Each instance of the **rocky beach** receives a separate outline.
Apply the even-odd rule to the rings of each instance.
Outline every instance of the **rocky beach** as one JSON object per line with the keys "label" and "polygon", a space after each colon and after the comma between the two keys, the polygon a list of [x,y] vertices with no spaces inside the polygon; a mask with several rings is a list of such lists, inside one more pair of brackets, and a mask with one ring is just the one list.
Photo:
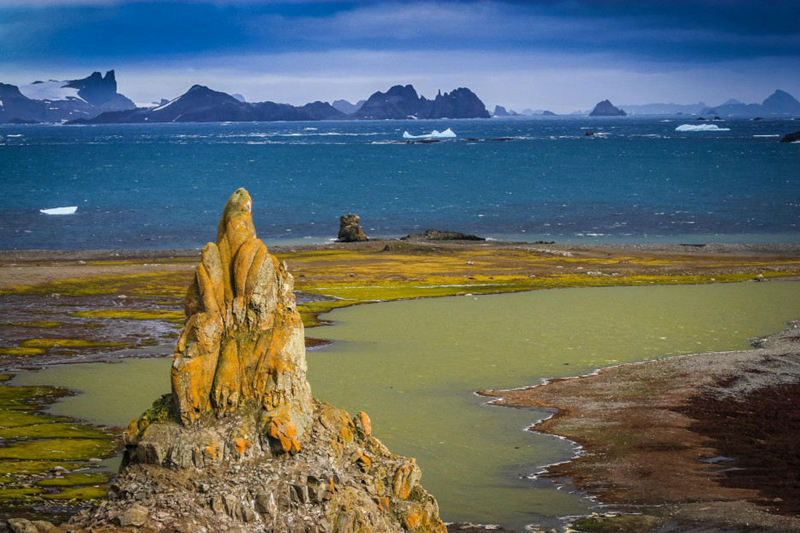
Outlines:
{"label": "rocky beach", "polygon": [[753,341],[753,350],[685,355],[603,369],[591,375],[555,380],[530,388],[502,391],[485,391],[480,394],[495,398],[494,404],[518,408],[535,406],[553,410],[553,416],[532,426],[530,430],[562,436],[583,446],[576,459],[546,468],[540,475],[565,478],[598,499],[609,514],[578,520],[573,526],[580,530],[705,531],[799,531],[796,459],[800,432],[798,421],[798,383],[800,379],[800,324],[794,322],[783,332]]}

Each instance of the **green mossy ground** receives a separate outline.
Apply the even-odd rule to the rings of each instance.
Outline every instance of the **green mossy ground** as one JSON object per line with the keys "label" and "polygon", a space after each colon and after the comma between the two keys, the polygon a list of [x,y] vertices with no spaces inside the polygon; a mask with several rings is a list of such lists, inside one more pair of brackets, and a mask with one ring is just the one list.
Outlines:
{"label": "green mossy ground", "polygon": [[178,320],[182,322],[184,319],[184,312],[180,311],[153,309],[155,310],[139,309],[97,309],[93,310],[77,311],[72,313],[72,316],[86,318],[103,318],[137,320],[166,320],[171,321]]}
{"label": "green mossy ground", "polygon": [[18,322],[6,323],[6,325],[17,327],[25,327],[41,329],[44,328],[54,328],[62,325],[63,322],[54,321],[34,320],[35,321]]}
{"label": "green mossy ground", "polygon": [[107,483],[111,476],[106,472],[99,472],[89,472],[68,474],[62,477],[56,477],[42,480],[37,482],[37,486],[44,487],[72,487],[86,485],[97,485]]}
{"label": "green mossy ground", "polygon": [[119,342],[99,341],[84,339],[50,338],[36,338],[26,340],[20,343],[20,346],[24,348],[31,348],[48,349],[56,347],[77,349],[82,348],[117,347],[124,346],[124,344]]}
{"label": "green mossy ground", "polygon": [[[0,384],[0,502],[18,509],[34,507],[43,500],[84,500],[105,497],[108,473],[94,471],[62,474],[66,471],[96,467],[92,459],[111,456],[116,449],[116,442],[111,431],[86,424],[64,417],[53,416],[40,412],[47,405],[67,394],[66,390],[53,387],[18,387]],[[0,381],[5,381],[11,376],[1,375]]]}

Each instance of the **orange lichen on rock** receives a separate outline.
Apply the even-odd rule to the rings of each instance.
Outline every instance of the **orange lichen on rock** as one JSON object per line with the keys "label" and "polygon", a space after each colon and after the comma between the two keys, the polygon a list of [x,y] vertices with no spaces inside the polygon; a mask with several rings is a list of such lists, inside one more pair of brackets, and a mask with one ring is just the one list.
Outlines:
{"label": "orange lichen on rock", "polygon": [[406,528],[409,530],[413,530],[419,526],[421,522],[421,518],[419,514],[415,512],[411,512],[406,515],[404,520]]}
{"label": "orange lichen on rock", "polygon": [[220,449],[218,443],[213,443],[208,445],[204,448],[203,452],[207,457],[213,461],[217,459],[220,454]]}
{"label": "orange lichen on rock", "polygon": [[362,450],[356,460],[360,468],[365,472],[369,471],[370,467],[371,467],[372,463],[371,459],[365,454],[364,454]]}
{"label": "orange lichen on rock", "polygon": [[186,323],[176,347],[171,375],[173,396],[181,422],[190,426],[208,412],[223,417],[245,404],[261,405],[267,412],[267,419],[278,417],[269,426],[269,432],[287,452],[300,450],[298,441],[310,421],[312,408],[310,389],[307,382],[304,338],[302,321],[295,307],[292,277],[256,236],[251,214],[252,202],[247,190],[239,188],[228,200],[218,227],[217,242],[208,244],[203,248],[193,281],[185,298]]}
{"label": "orange lichen on rock", "polygon": [[234,438],[234,445],[239,455],[244,455],[245,451],[253,444],[251,442],[245,439],[241,438]]}
{"label": "orange lichen on rock", "polygon": [[410,465],[402,465],[395,473],[393,483],[393,494],[397,497],[404,500],[408,498],[411,490],[411,477],[413,469]]}
{"label": "orange lichen on rock", "polygon": [[357,428],[362,431],[365,436],[370,436],[372,432],[371,421],[369,417],[366,412],[362,411],[356,415],[355,423]]}
{"label": "orange lichen on rock", "polygon": [[297,436],[297,429],[293,421],[286,414],[282,414],[271,419],[269,426],[269,436],[280,445],[281,451],[293,454],[299,452],[301,448],[299,443],[296,438]]}

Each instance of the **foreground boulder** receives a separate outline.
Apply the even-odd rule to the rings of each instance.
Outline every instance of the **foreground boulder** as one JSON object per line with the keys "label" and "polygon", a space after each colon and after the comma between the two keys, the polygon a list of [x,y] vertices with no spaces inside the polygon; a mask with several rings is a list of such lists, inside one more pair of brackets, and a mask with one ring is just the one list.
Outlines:
{"label": "foreground boulder", "polygon": [[151,409],[129,425],[124,436],[126,449],[121,473],[109,491],[109,499],[96,510],[77,516],[66,529],[91,528],[102,531],[135,526],[140,530],[213,531],[304,531],[308,532],[385,531],[444,531],[435,499],[419,484],[421,472],[413,459],[394,455],[372,435],[371,421],[365,412],[352,417],[344,411],[313,399],[306,377],[306,359],[302,322],[295,306],[292,276],[256,236],[252,221],[250,195],[241,188],[230,197],[219,225],[217,242],[206,244],[185,301],[186,322],[176,347],[172,369],[172,392],[156,401]]}
{"label": "foreground boulder", "polygon": [[340,242],[350,242],[367,241],[368,239],[359,223],[361,218],[358,215],[350,213],[340,217],[340,226],[337,240]]}

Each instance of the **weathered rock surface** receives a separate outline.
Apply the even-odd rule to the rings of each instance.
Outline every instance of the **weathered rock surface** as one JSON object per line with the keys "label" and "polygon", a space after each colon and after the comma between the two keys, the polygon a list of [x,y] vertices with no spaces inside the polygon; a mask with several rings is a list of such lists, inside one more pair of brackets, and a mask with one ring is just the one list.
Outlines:
{"label": "weathered rock surface", "polygon": [[359,223],[361,218],[358,215],[350,213],[340,217],[340,226],[337,240],[340,242],[348,242],[367,241],[368,239]]}
{"label": "weathered rock surface", "polygon": [[186,298],[186,324],[176,347],[172,372],[172,393],[162,397],[124,432],[126,451],[120,475],[110,488],[109,499],[93,511],[76,516],[63,530],[115,531],[136,527],[140,531],[273,531],[278,532],[445,531],[435,499],[419,484],[421,473],[414,460],[393,454],[373,436],[370,418],[363,412],[352,417],[344,411],[313,399],[307,380],[303,326],[295,306],[292,277],[256,236],[252,221],[250,195],[242,188],[231,195],[220,222],[217,242],[206,244]]}

